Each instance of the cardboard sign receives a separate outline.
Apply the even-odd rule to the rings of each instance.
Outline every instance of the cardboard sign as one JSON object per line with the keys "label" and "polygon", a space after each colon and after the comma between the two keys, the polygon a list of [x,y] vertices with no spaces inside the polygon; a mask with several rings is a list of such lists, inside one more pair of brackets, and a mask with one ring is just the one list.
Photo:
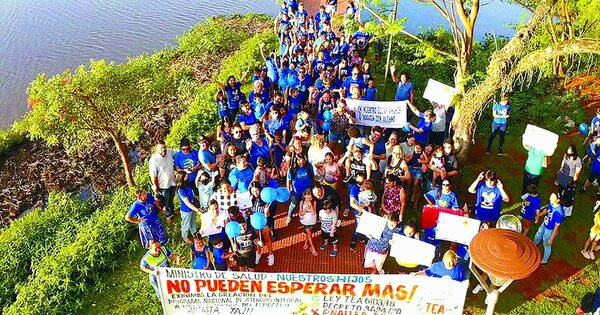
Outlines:
{"label": "cardboard sign", "polygon": [[544,152],[546,156],[552,156],[554,152],[558,145],[559,135],[539,127],[532,125],[528,124],[523,135],[523,144],[524,144]]}
{"label": "cardboard sign", "polygon": [[427,205],[423,207],[421,219],[421,227],[425,229],[430,229],[436,226],[438,219],[440,213],[447,213],[452,214],[458,216],[463,216],[463,209],[450,209],[433,205]]}
{"label": "cardboard sign", "polygon": [[377,239],[381,238],[381,236],[387,223],[386,219],[380,216],[378,216],[367,211],[363,211],[358,220],[358,224],[356,232],[365,235],[370,235]]}
{"label": "cardboard sign", "polygon": [[436,239],[444,240],[453,242],[463,244],[468,246],[475,235],[478,233],[481,222],[478,220],[466,217],[458,216],[446,213],[440,213],[438,219],[436,235]]}
{"label": "cardboard sign", "polygon": [[390,255],[400,261],[409,264],[415,264],[419,265],[430,266],[435,256],[435,246],[419,240],[400,235],[401,234],[393,233],[392,244],[390,251]]}
{"label": "cardboard sign", "polygon": [[444,105],[446,109],[449,107],[456,92],[455,88],[452,87],[432,79],[429,80],[424,92],[423,97],[424,98],[432,102],[435,102],[441,105]]}

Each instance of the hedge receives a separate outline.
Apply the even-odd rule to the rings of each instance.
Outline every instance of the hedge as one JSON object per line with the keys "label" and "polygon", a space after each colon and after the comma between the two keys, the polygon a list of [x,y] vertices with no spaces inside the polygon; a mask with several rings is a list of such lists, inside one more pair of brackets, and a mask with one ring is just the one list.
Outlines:
{"label": "hedge", "polygon": [[200,56],[208,53],[219,52],[228,52],[249,37],[248,33],[235,28],[231,28],[222,22],[223,18],[215,17],[217,18],[208,18],[207,22],[199,24],[177,38],[178,46],[180,51],[188,55],[195,56]]}
{"label": "hedge", "polygon": [[35,209],[10,225],[0,232],[0,258],[0,308],[14,300],[14,289],[16,285],[26,281],[32,265],[36,265],[35,261],[48,254],[54,252],[73,239],[77,226],[86,220],[92,212],[90,204],[62,193],[51,193],[48,202],[48,207],[44,209]]}
{"label": "hedge", "polygon": [[26,138],[26,133],[18,131],[13,128],[8,129],[0,130],[0,158],[11,152],[14,147],[24,142]]}

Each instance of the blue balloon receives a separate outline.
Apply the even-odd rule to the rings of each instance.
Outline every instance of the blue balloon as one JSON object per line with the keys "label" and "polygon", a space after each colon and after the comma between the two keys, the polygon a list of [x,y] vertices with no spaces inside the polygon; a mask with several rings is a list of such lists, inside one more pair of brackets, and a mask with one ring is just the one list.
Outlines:
{"label": "blue balloon", "polygon": [[411,129],[408,125],[404,125],[406,126],[402,127],[402,129],[405,133],[409,133],[411,130]]}
{"label": "blue balloon", "polygon": [[276,200],[277,195],[276,190],[270,187],[266,187],[261,191],[260,195],[261,199],[266,203],[270,203]]}
{"label": "blue balloon", "polygon": [[232,221],[231,221],[225,226],[225,230],[228,237],[233,238],[234,238],[241,235],[241,226],[238,222]]}
{"label": "blue balloon", "polygon": [[256,212],[250,216],[250,222],[253,228],[257,230],[261,230],[262,229],[266,226],[267,220],[267,219],[264,213],[262,213]]}
{"label": "blue balloon", "polygon": [[329,121],[331,120],[333,115],[332,114],[330,110],[328,110],[323,113],[323,117],[325,121]]}
{"label": "blue balloon", "polygon": [[331,124],[331,122],[329,121],[325,121],[322,125],[322,130],[326,132],[330,130]]}
{"label": "blue balloon", "polygon": [[578,128],[580,133],[586,136],[589,134],[589,126],[585,123],[581,123]]}
{"label": "blue balloon", "polygon": [[280,187],[276,189],[276,200],[281,203],[287,202],[289,200],[290,196],[290,191],[285,187]]}

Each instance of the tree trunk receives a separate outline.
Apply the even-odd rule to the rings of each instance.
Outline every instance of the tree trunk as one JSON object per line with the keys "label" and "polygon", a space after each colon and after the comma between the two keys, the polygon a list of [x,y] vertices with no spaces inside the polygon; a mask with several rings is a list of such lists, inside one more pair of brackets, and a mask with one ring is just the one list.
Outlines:
{"label": "tree trunk", "polygon": [[121,141],[117,135],[111,135],[111,138],[113,141],[119,154],[128,186],[132,188],[135,187],[135,182],[133,176],[133,172],[132,168],[130,164],[129,157],[127,151],[127,146]]}

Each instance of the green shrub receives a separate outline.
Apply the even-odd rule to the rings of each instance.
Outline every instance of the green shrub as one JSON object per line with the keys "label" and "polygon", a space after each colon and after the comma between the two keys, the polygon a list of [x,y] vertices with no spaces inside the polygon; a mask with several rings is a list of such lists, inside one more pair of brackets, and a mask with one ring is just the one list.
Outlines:
{"label": "green shrub", "polygon": [[17,297],[15,303],[4,309],[6,314],[20,314],[24,313],[41,314],[71,314],[76,313],[80,307],[84,295],[94,289],[97,284],[103,281],[104,272],[114,269],[124,250],[134,225],[123,220],[123,214],[132,202],[132,193],[126,188],[120,188],[108,201],[104,209],[96,211],[88,221],[73,229],[73,240],[65,244],[56,251],[46,256],[33,266],[33,272],[27,283],[17,286]]}
{"label": "green shrub", "polygon": [[26,281],[32,265],[36,265],[38,259],[57,250],[62,246],[67,244],[75,235],[76,227],[86,220],[92,211],[89,203],[61,193],[52,193],[49,197],[47,209],[35,209],[0,232],[0,252],[4,253],[0,257],[0,307],[7,305],[13,298],[15,285]]}
{"label": "green shrub", "polygon": [[8,153],[11,152],[14,147],[24,142],[26,138],[26,133],[13,128],[9,128],[11,129],[0,130],[0,157],[4,156]]}
{"label": "green shrub", "polygon": [[232,28],[221,22],[222,18],[209,18],[207,22],[199,24],[177,38],[179,45],[179,49],[185,54],[195,56],[203,55],[207,53],[220,52],[228,52],[249,37],[247,33],[240,30]]}

